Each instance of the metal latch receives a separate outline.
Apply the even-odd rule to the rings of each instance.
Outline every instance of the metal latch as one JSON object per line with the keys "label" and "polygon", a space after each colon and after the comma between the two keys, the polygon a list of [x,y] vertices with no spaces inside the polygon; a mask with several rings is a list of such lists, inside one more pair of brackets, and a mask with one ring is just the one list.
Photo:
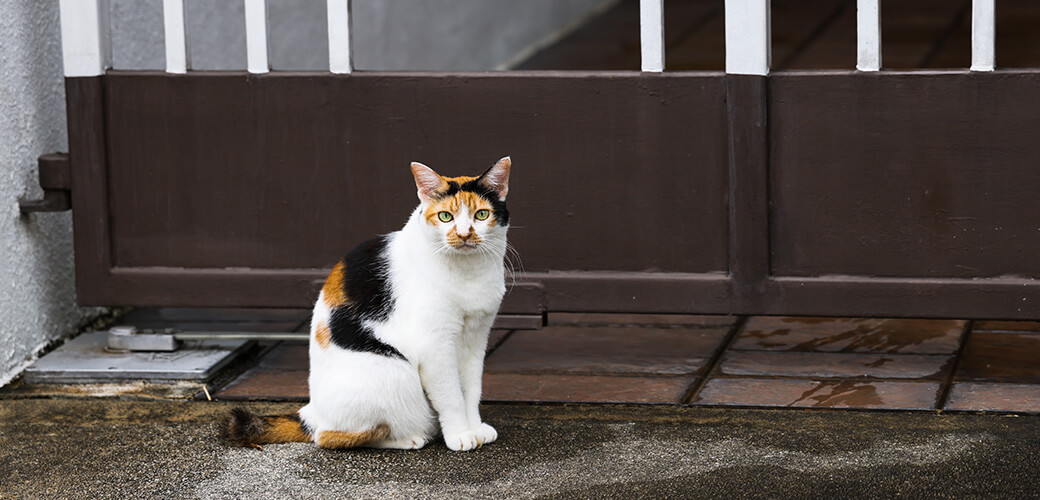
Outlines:
{"label": "metal latch", "polygon": [[211,340],[297,340],[308,341],[309,333],[277,332],[224,332],[210,331],[186,332],[174,329],[152,330],[145,329],[139,330],[133,326],[118,326],[110,329],[107,338],[107,350],[123,352],[132,351],[161,351],[166,352],[179,350],[186,341]]}
{"label": "metal latch", "polygon": [[71,209],[71,173],[68,154],[64,153],[55,153],[39,156],[38,161],[38,175],[39,183],[44,191],[43,199],[19,201],[19,208],[22,213],[63,211]]}

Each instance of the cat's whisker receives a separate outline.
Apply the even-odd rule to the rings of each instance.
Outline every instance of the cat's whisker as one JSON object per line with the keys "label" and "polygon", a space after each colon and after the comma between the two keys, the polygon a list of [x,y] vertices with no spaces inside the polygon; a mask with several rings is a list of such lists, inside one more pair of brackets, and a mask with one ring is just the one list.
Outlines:
{"label": "cat's whisker", "polygon": [[518,273],[521,279],[526,275],[526,271],[519,253],[511,244],[507,242],[506,247],[506,267],[508,275],[511,281],[511,285],[515,285],[517,280],[517,275]]}

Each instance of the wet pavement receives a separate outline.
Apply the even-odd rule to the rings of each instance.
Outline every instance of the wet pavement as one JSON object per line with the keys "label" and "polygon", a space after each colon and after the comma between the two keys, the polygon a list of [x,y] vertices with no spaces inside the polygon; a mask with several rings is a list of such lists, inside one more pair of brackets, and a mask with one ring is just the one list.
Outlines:
{"label": "wet pavement", "polygon": [[[270,414],[293,412],[307,399],[307,345],[300,342],[264,343],[206,386],[151,383],[50,387],[22,382],[0,389],[0,498],[326,498],[539,498],[724,497],[743,498],[1040,498],[1040,362],[1040,322],[658,315],[549,314],[540,330],[495,330],[486,363],[484,416],[499,429],[500,441],[472,453],[454,453],[438,441],[417,452],[379,450],[325,451],[308,444],[266,445],[262,450],[231,448],[217,441],[216,423],[235,405]],[[160,309],[135,309],[120,322],[142,327],[238,331],[306,331],[307,311]]]}
{"label": "wet pavement", "polygon": [[[640,403],[676,405],[942,411],[1040,412],[1040,323],[914,319],[602,314],[549,314],[541,330],[495,330],[489,349],[484,378],[484,400],[494,402]],[[284,342],[270,347],[258,364],[225,385],[210,387],[214,398],[225,400],[306,400],[307,350],[304,342]]]}
{"label": "wet pavement", "polygon": [[215,423],[233,406],[247,406],[258,412],[283,413],[294,410],[298,404],[48,399],[0,399],[0,498],[544,498],[895,498],[1035,498],[1040,496],[1040,416],[883,412],[756,410],[668,406],[487,404],[483,414],[500,432],[500,440],[470,453],[451,452],[439,440],[418,451],[372,450],[325,451],[304,443],[266,445],[261,449],[227,447],[216,440]]}

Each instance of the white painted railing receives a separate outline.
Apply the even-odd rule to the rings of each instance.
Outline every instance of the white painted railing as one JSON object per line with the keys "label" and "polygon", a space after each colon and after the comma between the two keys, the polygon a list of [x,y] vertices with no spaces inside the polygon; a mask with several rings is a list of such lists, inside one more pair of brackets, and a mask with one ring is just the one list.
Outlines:
{"label": "white painted railing", "polygon": [[645,72],[663,72],[665,63],[664,42],[664,23],[663,0],[640,0],[640,30],[641,52],[641,70]]}
{"label": "white painted railing", "polygon": [[60,17],[64,73],[66,77],[100,76],[110,66],[109,57],[109,32],[107,24],[107,7],[102,0],[60,0]]}
{"label": "white painted railing", "polygon": [[856,68],[861,71],[879,71],[881,66],[881,36],[880,7],[879,0],[858,0],[857,5],[857,63]]}
{"label": "white painted railing", "polygon": [[972,59],[971,70],[978,71],[993,71],[995,66],[995,0],[973,0],[972,17]]}
{"label": "white painted railing", "polygon": [[351,0],[327,0],[327,16],[329,52],[329,69],[331,73],[344,74],[351,73],[353,69],[353,60],[351,35],[352,31],[351,20]]}
{"label": "white painted railing", "polygon": [[[62,41],[65,76],[72,77],[101,75],[109,66],[109,39],[107,0],[60,0]],[[769,73],[771,55],[770,0],[725,0],[726,73],[734,74],[765,75]],[[351,15],[351,0],[326,0],[328,17],[329,71],[344,75],[353,71]],[[665,68],[664,0],[640,0],[641,71],[662,72]],[[881,69],[881,29],[879,0],[857,0],[857,53],[856,68],[861,71],[877,71]],[[270,71],[267,16],[267,0],[240,0],[244,2],[247,55],[247,70],[251,73],[266,73]],[[186,38],[184,0],[163,0],[166,70],[170,73],[185,73],[190,67],[189,42]],[[972,17],[972,61],[970,69],[974,71],[994,71],[995,0],[973,0]]]}
{"label": "white painted railing", "polygon": [[184,0],[163,0],[163,8],[165,43],[166,71],[170,73],[186,73],[189,66],[187,45],[185,31]]}
{"label": "white painted railing", "polygon": [[771,61],[771,41],[770,0],[725,0],[725,33],[726,55],[726,72],[732,74],[765,75],[769,72]]}
{"label": "white painted railing", "polygon": [[266,0],[244,0],[247,56],[247,70],[251,73],[267,73],[269,69],[268,56],[269,51],[267,23],[267,9]]}

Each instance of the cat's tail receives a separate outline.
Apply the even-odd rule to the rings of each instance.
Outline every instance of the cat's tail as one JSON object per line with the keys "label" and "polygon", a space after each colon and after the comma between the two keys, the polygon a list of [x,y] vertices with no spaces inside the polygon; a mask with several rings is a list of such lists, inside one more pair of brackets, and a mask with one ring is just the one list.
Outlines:
{"label": "cat's tail", "polygon": [[310,431],[297,414],[270,416],[262,416],[240,408],[235,408],[231,412],[221,429],[221,437],[231,444],[238,446],[246,446],[273,443],[302,442],[311,442],[313,438]]}

